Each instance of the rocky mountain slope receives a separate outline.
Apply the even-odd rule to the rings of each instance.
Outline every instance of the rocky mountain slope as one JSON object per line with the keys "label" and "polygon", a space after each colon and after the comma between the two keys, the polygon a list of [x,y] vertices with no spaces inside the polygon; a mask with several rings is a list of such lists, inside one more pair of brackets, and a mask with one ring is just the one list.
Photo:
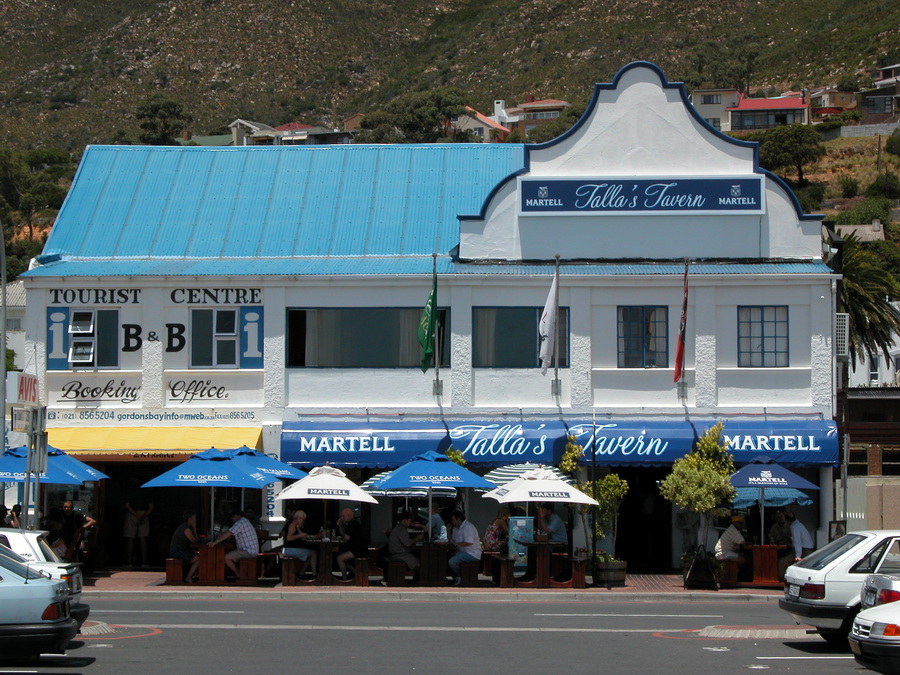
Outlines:
{"label": "rocky mountain slope", "polygon": [[593,82],[608,81],[625,63],[642,58],[660,65],[672,80],[702,81],[722,59],[742,60],[748,47],[759,51],[749,71],[752,87],[830,84],[846,76],[862,78],[879,61],[900,54],[900,2],[881,0],[736,0],[726,3],[702,0],[333,0],[324,3],[300,0],[6,0],[0,6],[0,147],[27,148],[44,145],[79,150],[85,144],[137,138],[136,105],[146,96],[157,91],[181,102],[194,119],[192,133],[209,134],[239,117],[277,124],[294,119],[337,126],[349,114],[373,109],[402,92],[429,87],[456,86],[471,94],[471,105],[490,113],[495,97],[519,102],[525,94],[574,100],[588,96]]}

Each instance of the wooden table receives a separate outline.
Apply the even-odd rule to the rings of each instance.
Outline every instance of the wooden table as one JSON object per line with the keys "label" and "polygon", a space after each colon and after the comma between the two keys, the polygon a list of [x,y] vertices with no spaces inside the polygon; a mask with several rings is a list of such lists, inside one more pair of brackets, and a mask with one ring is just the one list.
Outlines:
{"label": "wooden table", "polygon": [[748,545],[743,548],[752,554],[752,569],[753,575],[752,582],[745,582],[748,584],[770,586],[781,586],[783,582],[778,580],[778,563],[781,553],[788,548],[783,545]]}
{"label": "wooden table", "polygon": [[420,560],[420,585],[428,587],[439,587],[447,585],[448,565],[448,544],[422,542],[417,544],[413,550],[419,554]]}
{"label": "wooden table", "polygon": [[202,584],[220,584],[224,582],[225,578],[225,556],[226,550],[224,545],[218,545],[210,547],[206,544],[201,544],[198,551],[199,555],[198,582]]}
{"label": "wooden table", "polygon": [[332,567],[334,560],[334,554],[341,542],[308,538],[305,538],[296,543],[301,547],[312,549],[317,551],[317,573],[315,578],[310,582],[308,581],[304,583],[312,583],[313,585],[328,586],[334,585],[335,581],[335,577],[332,572]]}
{"label": "wooden table", "polygon": [[552,551],[558,548],[562,548],[566,545],[556,542],[528,542],[518,541],[519,544],[525,545],[528,549],[528,565],[524,579],[520,578],[515,580],[515,587],[536,588],[551,588],[550,562]]}

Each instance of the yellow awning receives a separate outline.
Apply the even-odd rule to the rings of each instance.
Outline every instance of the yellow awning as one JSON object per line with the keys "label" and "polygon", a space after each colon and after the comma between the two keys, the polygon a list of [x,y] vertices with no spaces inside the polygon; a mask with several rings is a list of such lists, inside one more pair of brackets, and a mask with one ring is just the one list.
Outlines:
{"label": "yellow awning", "polygon": [[257,427],[125,427],[68,427],[48,429],[48,442],[50,446],[77,456],[84,454],[97,455],[102,453],[97,451],[117,451],[121,454],[145,455],[149,454],[178,455],[190,454],[212,448],[228,449],[243,446],[255,449],[260,445],[261,429]]}

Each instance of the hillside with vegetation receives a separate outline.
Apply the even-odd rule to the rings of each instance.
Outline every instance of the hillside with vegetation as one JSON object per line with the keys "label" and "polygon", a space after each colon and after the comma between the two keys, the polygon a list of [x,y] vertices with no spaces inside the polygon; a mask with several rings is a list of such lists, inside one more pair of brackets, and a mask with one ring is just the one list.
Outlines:
{"label": "hillside with vegetation", "polygon": [[489,113],[494,99],[521,101],[526,94],[572,101],[587,97],[594,82],[607,81],[626,63],[644,59],[658,64],[671,79],[694,85],[706,82],[777,91],[832,84],[848,78],[864,82],[875,65],[900,61],[900,3],[877,0],[735,0],[729,3],[700,0],[448,0],[430,4],[412,0],[334,0],[322,4],[305,0],[65,0],[17,0],[0,4],[0,148],[58,147],[77,153],[88,143],[124,142],[138,138],[137,104],[151,94],[163,94],[181,103],[192,121],[188,129],[197,136],[216,132],[238,117],[277,125],[294,119],[336,127],[350,114],[369,111],[405,92],[452,86],[467,92],[471,106]]}

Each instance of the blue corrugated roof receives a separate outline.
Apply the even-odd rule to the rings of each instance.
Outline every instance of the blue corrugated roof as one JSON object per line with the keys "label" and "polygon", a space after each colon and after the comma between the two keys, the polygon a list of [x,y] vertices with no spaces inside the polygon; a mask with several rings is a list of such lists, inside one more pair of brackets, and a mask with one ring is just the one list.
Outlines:
{"label": "blue corrugated roof", "polygon": [[450,251],[459,241],[458,215],[478,212],[492,187],[524,166],[524,146],[512,144],[431,144],[427,145],[361,145],[213,148],[122,146],[91,146],[85,153],[74,182],[45,247],[44,254],[60,254],[69,259],[179,258],[190,259],[392,255],[418,256]]}

